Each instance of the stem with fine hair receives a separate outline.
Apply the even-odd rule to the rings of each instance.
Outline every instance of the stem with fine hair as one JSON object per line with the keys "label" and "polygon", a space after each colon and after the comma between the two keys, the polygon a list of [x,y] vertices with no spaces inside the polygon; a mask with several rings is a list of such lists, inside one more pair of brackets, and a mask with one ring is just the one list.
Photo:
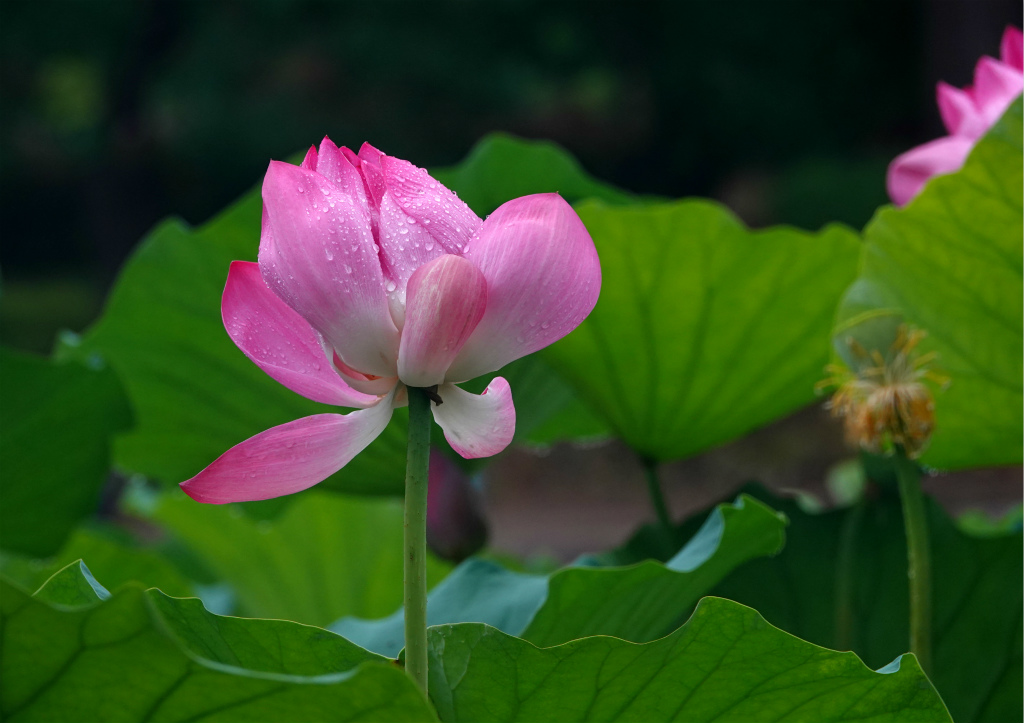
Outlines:
{"label": "stem with fine hair", "polygon": [[408,444],[405,495],[404,534],[404,598],[405,670],[426,695],[428,689],[426,611],[426,525],[429,455],[432,417],[429,398],[426,389],[408,387],[409,405]]}
{"label": "stem with fine hair", "polygon": [[642,461],[650,497],[659,523],[669,543],[674,537],[674,531],[671,519],[658,477],[656,460],[644,457]]}
{"label": "stem with fine hair", "polygon": [[930,544],[922,490],[920,482],[920,471],[916,464],[907,457],[903,449],[898,446],[894,458],[902,505],[907,545],[910,604],[910,647],[927,675],[931,670],[931,577]]}

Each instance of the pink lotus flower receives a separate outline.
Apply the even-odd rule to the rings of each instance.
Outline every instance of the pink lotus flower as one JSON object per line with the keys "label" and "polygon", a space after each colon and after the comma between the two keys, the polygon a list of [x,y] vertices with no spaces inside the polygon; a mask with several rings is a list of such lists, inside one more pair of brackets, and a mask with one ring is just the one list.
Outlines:
{"label": "pink lotus flower", "polygon": [[890,198],[898,205],[905,205],[915,196],[932,176],[954,172],[961,167],[977,140],[990,129],[1024,88],[1024,63],[1022,59],[1022,33],[1018,28],[1008,27],[1002,39],[1000,60],[985,56],[980,59],[975,70],[974,85],[959,89],[940,81],[937,87],[937,100],[941,115],[949,135],[914,148],[893,160],[888,169],[887,187]]}
{"label": "pink lotus flower", "polygon": [[497,376],[480,396],[455,386],[546,346],[572,331],[594,309],[600,289],[600,263],[588,232],[572,208],[558,194],[539,194],[511,200],[483,221],[451,192],[418,167],[364,144],[358,155],[324,138],[319,151],[312,147],[300,167],[272,161],[263,183],[264,208],[258,263],[235,261],[231,265],[222,300],[222,315],[228,335],[253,362],[284,386],[317,402],[360,409],[346,414],[317,414],[269,429],[233,447],[181,487],[198,502],[217,503],[267,499],[304,490],[338,471],[385,429],[395,408],[407,404],[406,386],[437,387],[433,415],[452,447],[466,459],[497,454],[510,443],[516,424],[509,383]]}

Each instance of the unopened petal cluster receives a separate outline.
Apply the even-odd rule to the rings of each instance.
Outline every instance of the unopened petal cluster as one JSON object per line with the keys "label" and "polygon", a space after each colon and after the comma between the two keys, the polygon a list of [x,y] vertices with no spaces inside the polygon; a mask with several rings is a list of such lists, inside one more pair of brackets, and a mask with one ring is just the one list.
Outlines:
{"label": "unopened petal cluster", "polygon": [[924,331],[903,325],[898,327],[894,341],[884,354],[877,349],[867,350],[853,337],[847,338],[848,356],[857,359],[853,369],[838,365],[828,368],[832,375],[822,386],[835,386],[836,390],[828,404],[833,415],[843,419],[848,444],[876,453],[887,451],[897,445],[911,458],[919,456],[925,448],[934,430],[934,404],[932,392],[924,382],[928,380],[943,387],[949,381],[929,367],[935,358],[934,353],[917,354],[917,346],[926,335]]}
{"label": "unopened petal cluster", "polygon": [[898,205],[904,205],[917,195],[931,177],[954,172],[960,169],[977,140],[990,129],[1024,88],[1024,63],[1022,59],[1022,32],[1014,27],[1008,27],[1002,38],[1000,60],[985,56],[979,60],[975,69],[973,85],[960,89],[939,81],[937,88],[937,102],[943,122],[949,134],[905,152],[892,161],[888,170],[887,187],[890,198]]}
{"label": "unopened petal cluster", "polygon": [[602,277],[591,237],[572,208],[558,194],[540,194],[509,200],[484,221],[424,170],[365,145],[356,153],[325,138],[318,149],[312,147],[300,166],[272,161],[263,182],[263,213],[258,263],[235,261],[231,265],[222,301],[223,321],[228,334],[245,355],[282,385],[317,402],[359,409],[347,414],[321,414],[280,425],[237,445],[181,487],[197,501],[213,503],[266,499],[306,489],[339,470],[385,429],[395,408],[407,404],[407,387],[436,388],[433,415],[452,447],[466,458],[492,456],[508,446],[515,431],[515,412],[508,382],[497,376],[480,396],[462,390],[456,384],[493,371],[518,358],[549,345],[577,327],[596,305]]}

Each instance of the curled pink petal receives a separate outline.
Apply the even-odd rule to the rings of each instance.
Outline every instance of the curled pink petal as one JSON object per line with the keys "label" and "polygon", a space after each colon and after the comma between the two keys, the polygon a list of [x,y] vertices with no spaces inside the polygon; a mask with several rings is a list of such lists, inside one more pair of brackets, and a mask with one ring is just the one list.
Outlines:
{"label": "curled pink petal", "polygon": [[[356,157],[359,161],[359,168],[365,179],[374,207],[379,206],[385,190],[385,184],[383,172],[381,168],[380,159],[383,154],[368,143],[364,143]],[[352,157],[348,156],[351,162]]]}
{"label": "curled pink petal", "polygon": [[326,137],[321,141],[316,171],[336,186],[344,194],[352,198],[357,206],[368,208],[367,191],[362,177],[358,170],[334,143]]}
{"label": "curled pink petal", "polygon": [[482,222],[455,194],[432,178],[425,170],[406,161],[382,154],[373,149],[368,154],[378,153],[377,160],[383,176],[384,192],[379,205],[379,232],[382,264],[386,275],[396,286],[396,294],[402,299],[409,278],[415,270],[427,262],[443,254],[459,254]]}
{"label": "curled pink petal", "polygon": [[1001,51],[1000,56],[1002,61],[1018,72],[1024,72],[1024,37],[1021,30],[1012,26],[1008,26],[1005,31],[1001,43]]}
{"label": "curled pink petal", "polygon": [[318,162],[318,153],[315,146],[311,146],[300,165],[303,168],[312,171],[316,171]]}
{"label": "curled pink petal", "polygon": [[350,387],[366,394],[380,396],[386,394],[397,385],[399,380],[397,376],[381,377],[364,374],[351,368],[342,361],[335,351],[332,351],[333,364],[342,378]]}
{"label": "curled pink petal", "polygon": [[431,407],[435,420],[442,429],[448,442],[457,453],[468,459],[492,456],[502,451],[512,440],[515,429],[515,411],[510,388],[505,378],[495,377],[481,395],[474,395],[451,384],[440,385],[437,392],[444,403]]}
{"label": "curled pink petal", "polygon": [[487,302],[487,285],[483,275],[471,262],[457,255],[445,254],[418,268],[409,279],[405,321],[401,337],[398,362],[398,376],[407,386],[426,387],[444,382],[446,371],[484,315]]}
{"label": "curled pink petal", "polygon": [[197,502],[215,504],[269,499],[301,491],[315,485],[343,467],[383,431],[392,415],[392,397],[388,396],[372,407],[344,415],[324,414],[307,417],[269,429],[231,448],[196,476],[180,484],[182,489]]}
{"label": "curled pink petal", "polygon": [[961,136],[949,136],[940,138],[905,152],[892,161],[889,167],[887,177],[887,189],[891,199],[898,205],[905,205],[922,189],[927,180],[936,175],[954,172],[962,166],[974,143],[973,139]]}
{"label": "curled pink petal", "polygon": [[1013,101],[1024,89],[1024,74],[1004,63],[989,57],[982,57],[976,65],[973,90],[975,99],[981,114],[986,120],[987,127],[991,127],[1002,115]]}
{"label": "curled pink petal", "polygon": [[222,318],[228,334],[245,355],[271,377],[293,391],[317,402],[348,407],[365,408],[377,403],[377,397],[361,393],[349,387],[334,370],[323,349],[316,331],[296,312],[276,296],[267,286],[255,262],[233,261],[230,268],[222,299]]}
{"label": "curled pink petal", "polygon": [[453,192],[430,176],[427,171],[407,161],[382,154],[380,160],[388,194],[394,199],[400,209],[413,219],[432,239],[449,253],[459,253],[482,224],[481,219]]}
{"label": "curled pink petal", "polygon": [[598,256],[590,235],[574,210],[558,194],[537,194],[512,200],[498,208],[484,223],[463,254],[482,271],[487,283],[487,306],[484,316],[445,376],[447,380],[457,382],[496,370],[511,361],[551,344],[575,329],[595,306],[600,292],[601,274]]}
{"label": "curled pink petal", "polygon": [[937,102],[944,124],[951,135],[959,135],[978,139],[987,129],[986,121],[979,111],[971,94],[963,90],[954,87],[944,82],[939,82],[937,86]]}
{"label": "curled pink petal", "polygon": [[260,269],[271,290],[308,321],[339,354],[346,364],[367,374],[390,377],[396,373],[399,335],[390,314],[384,288],[384,277],[373,244],[368,208],[360,205],[321,175],[289,164],[272,162],[264,180],[263,193],[267,230],[261,240],[259,256]]}

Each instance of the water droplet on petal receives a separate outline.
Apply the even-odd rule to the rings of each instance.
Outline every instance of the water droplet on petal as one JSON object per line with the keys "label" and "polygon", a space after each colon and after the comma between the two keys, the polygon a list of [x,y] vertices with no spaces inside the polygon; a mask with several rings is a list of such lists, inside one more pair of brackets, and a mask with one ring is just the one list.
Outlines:
{"label": "water droplet on petal", "polygon": [[386,289],[389,293],[394,292],[397,287],[397,286],[393,281],[389,281],[386,285]]}
{"label": "water droplet on petal", "polygon": [[353,271],[352,267],[347,264],[344,265],[344,266],[346,273],[350,274],[354,272]]}

